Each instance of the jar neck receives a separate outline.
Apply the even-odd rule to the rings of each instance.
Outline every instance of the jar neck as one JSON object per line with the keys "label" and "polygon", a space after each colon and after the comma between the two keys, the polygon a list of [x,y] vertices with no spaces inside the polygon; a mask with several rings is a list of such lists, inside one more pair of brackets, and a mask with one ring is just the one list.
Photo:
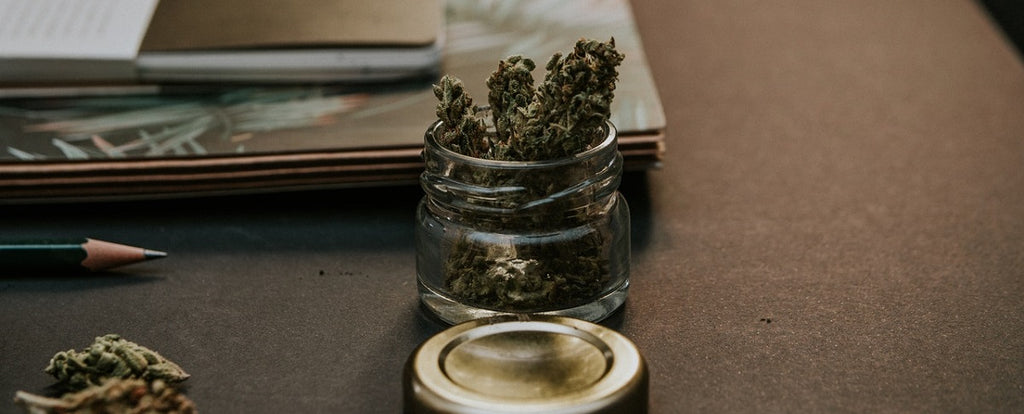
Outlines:
{"label": "jar neck", "polygon": [[442,124],[438,120],[426,131],[423,155],[426,169],[421,177],[421,184],[431,204],[455,212],[499,216],[561,215],[569,212],[583,210],[594,204],[606,204],[608,199],[616,193],[621,179],[622,157],[618,150],[616,130],[611,123],[606,124],[603,136],[595,138],[595,145],[590,149],[570,157],[541,161],[500,161],[480,159],[462,155],[440,145],[436,138]]}

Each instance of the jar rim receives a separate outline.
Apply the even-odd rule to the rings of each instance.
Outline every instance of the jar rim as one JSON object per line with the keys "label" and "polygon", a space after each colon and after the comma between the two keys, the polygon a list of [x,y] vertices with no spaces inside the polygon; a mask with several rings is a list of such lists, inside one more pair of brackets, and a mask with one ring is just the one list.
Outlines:
{"label": "jar rim", "polygon": [[436,120],[427,130],[425,134],[425,142],[433,151],[446,157],[456,159],[462,162],[482,167],[509,169],[527,169],[563,166],[596,157],[610,147],[617,150],[617,130],[611,121],[606,121],[605,126],[608,134],[598,144],[585,151],[565,157],[545,160],[525,161],[493,160],[474,157],[456,152],[440,144],[435,137],[435,132],[443,125],[443,120]]}

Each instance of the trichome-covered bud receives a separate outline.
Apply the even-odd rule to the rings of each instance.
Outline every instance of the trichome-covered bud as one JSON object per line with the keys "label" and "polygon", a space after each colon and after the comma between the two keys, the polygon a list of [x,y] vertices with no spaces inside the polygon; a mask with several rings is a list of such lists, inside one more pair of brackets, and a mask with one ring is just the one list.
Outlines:
{"label": "trichome-covered bud", "polygon": [[614,39],[604,42],[580,39],[571,53],[565,56],[556,53],[546,65],[547,75],[538,89],[538,97],[540,120],[531,126],[541,130],[530,133],[539,139],[530,145],[537,147],[536,159],[548,159],[569,156],[587,149],[591,146],[610,116],[610,109],[618,74],[616,68],[625,56],[615,50]]}
{"label": "trichome-covered bud", "polygon": [[487,79],[488,97],[495,131],[490,137],[461,81],[446,75],[433,89],[439,101],[436,114],[445,127],[438,141],[444,146],[456,152],[476,158],[519,161],[551,160],[573,155],[591,148],[601,133],[610,116],[610,109],[618,73],[616,69],[625,56],[615,50],[614,39],[605,42],[579,39],[570,55],[554,54],[546,66],[547,73],[541,85],[535,88],[532,73],[536,66],[532,60],[516,55],[500,61],[497,70]]}
{"label": "trichome-covered bud", "polygon": [[453,76],[445,75],[438,84],[433,86],[433,91],[439,102],[436,110],[438,118],[442,121],[442,132],[439,137],[440,144],[462,154],[484,158],[490,151],[490,141],[486,136],[486,127],[483,120],[475,118],[476,109],[473,105],[473,101],[466,91],[461,81]]}
{"label": "trichome-covered bud", "polygon": [[71,389],[81,389],[93,385],[97,385],[110,378],[138,378],[146,380],[161,380],[169,382],[181,382],[190,376],[179,366],[147,348],[126,340],[115,334],[109,334],[101,337],[97,337],[92,345],[80,352],[72,350],[57,353],[51,360],[45,371],[55,377],[61,385]]}
{"label": "trichome-covered bud", "polygon": [[489,89],[488,101],[494,121],[497,141],[503,142],[516,139],[521,130],[517,127],[524,123],[526,115],[525,108],[534,100],[534,81],[532,73],[536,65],[532,60],[519,55],[515,55],[499,62],[498,67],[487,80],[486,84]]}
{"label": "trichome-covered bud", "polygon": [[158,380],[150,382],[135,378],[128,379],[112,378],[97,386],[93,386],[74,393],[69,393],[60,398],[51,398],[37,395],[22,391],[17,391],[14,401],[30,414],[111,414],[134,413],[167,414],[193,414],[197,412],[193,402],[174,388],[167,385],[164,381]]}

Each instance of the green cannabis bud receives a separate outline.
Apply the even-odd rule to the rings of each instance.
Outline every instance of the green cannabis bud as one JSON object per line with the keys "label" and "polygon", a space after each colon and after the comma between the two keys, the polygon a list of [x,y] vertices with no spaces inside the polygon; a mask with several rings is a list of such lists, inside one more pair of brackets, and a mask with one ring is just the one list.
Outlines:
{"label": "green cannabis bud", "polygon": [[100,384],[110,378],[138,378],[146,380],[161,380],[173,383],[186,380],[190,376],[179,366],[147,348],[126,340],[115,334],[97,337],[91,346],[80,352],[72,350],[57,353],[51,360],[45,371],[55,377],[61,385],[77,390]]}
{"label": "green cannabis bud", "polygon": [[618,74],[616,68],[625,57],[614,49],[614,38],[606,43],[582,40],[577,43],[572,53],[564,57],[556,53],[546,65],[547,74],[543,83],[538,87],[536,102],[539,106],[537,113],[542,114],[539,121],[527,126],[531,132],[527,135],[537,141],[526,143],[524,150],[531,150],[530,159],[549,159],[570,156],[588,148],[593,141],[593,137],[600,132],[610,116],[610,108]]}
{"label": "green cannabis bud", "polygon": [[114,378],[104,381],[101,385],[89,387],[74,393],[69,393],[60,398],[51,398],[37,395],[22,391],[17,391],[14,401],[30,414],[111,414],[134,413],[169,414],[193,414],[197,412],[193,402],[174,388],[169,386],[163,380],[156,380],[148,383],[141,379],[134,378],[130,379]]}
{"label": "green cannabis bud", "polygon": [[440,84],[434,86],[433,90],[435,95],[441,103],[437,108],[437,117],[443,121],[446,128],[441,137],[441,144],[457,152],[476,157],[480,157],[490,151],[490,141],[486,136],[486,127],[483,121],[475,118],[475,109],[472,98],[467,94],[461,81],[453,77],[445,75],[441,80]]}
{"label": "green cannabis bud", "polygon": [[527,117],[526,109],[535,97],[534,80],[531,73],[536,67],[532,60],[516,55],[499,62],[498,69],[487,79],[486,84],[489,89],[488,101],[494,120],[496,145],[490,157],[494,159],[510,159],[521,158],[516,154],[508,153],[510,143],[521,141]]}
{"label": "green cannabis bud", "polygon": [[614,39],[604,42],[582,39],[576,43],[572,52],[565,56],[555,53],[546,65],[547,73],[542,83],[535,88],[532,73],[536,63],[517,54],[499,62],[497,70],[486,80],[494,134],[487,134],[484,121],[477,117],[477,110],[458,79],[446,75],[433,89],[438,99],[437,114],[443,125],[441,144],[456,152],[473,157],[493,160],[526,161],[548,160],[570,156],[589,149],[599,136],[610,115],[610,108],[618,75],[617,68],[625,56],[615,50]]}

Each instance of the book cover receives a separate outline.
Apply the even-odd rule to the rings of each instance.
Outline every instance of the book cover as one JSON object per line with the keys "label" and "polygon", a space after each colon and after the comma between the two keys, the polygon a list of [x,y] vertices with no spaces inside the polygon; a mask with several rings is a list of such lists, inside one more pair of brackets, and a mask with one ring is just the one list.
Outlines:
{"label": "book cover", "polygon": [[199,0],[162,1],[153,15],[136,60],[137,78],[142,82],[357,82],[386,81],[433,75],[438,72],[443,36],[443,4],[438,0],[385,0],[365,1],[313,0],[271,1],[221,0],[212,2]]}
{"label": "book cover", "polygon": [[436,0],[385,0],[363,1],[311,0],[269,1],[254,2],[250,0],[219,0],[214,2],[201,0],[175,0],[159,2],[141,46],[141,52],[305,47],[372,46],[388,47],[425,46],[435,43],[440,33],[443,15],[442,5]]}

